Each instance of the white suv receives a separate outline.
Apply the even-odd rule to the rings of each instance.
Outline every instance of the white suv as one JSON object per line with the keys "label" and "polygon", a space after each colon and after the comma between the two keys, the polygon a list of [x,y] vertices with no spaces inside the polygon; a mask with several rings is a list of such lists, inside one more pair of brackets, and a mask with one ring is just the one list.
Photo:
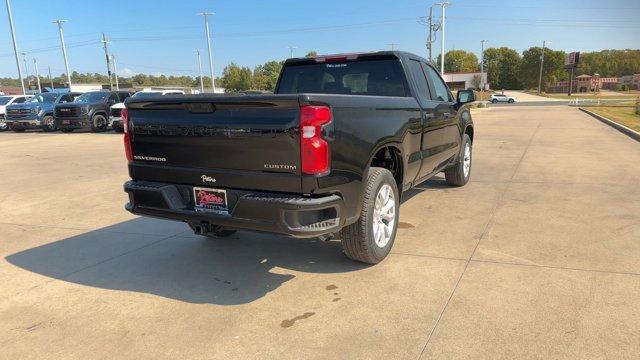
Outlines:
{"label": "white suv", "polygon": [[[124,103],[117,103],[110,107],[109,122],[113,130],[119,133],[125,132],[124,131],[121,115],[121,112],[125,107]],[[132,97],[139,98],[141,97],[161,95],[172,95],[180,94],[184,96],[185,92],[181,90],[144,90],[135,93]]]}
{"label": "white suv", "polygon": [[504,95],[505,94],[492,94],[489,100],[490,102],[495,103],[502,102],[513,103],[517,101],[516,97]]}
{"label": "white suv", "polygon": [[6,108],[8,105],[15,104],[23,103],[27,101],[33,97],[33,95],[8,95],[4,96],[0,96],[0,131],[7,131],[8,127],[5,121],[6,117]]}

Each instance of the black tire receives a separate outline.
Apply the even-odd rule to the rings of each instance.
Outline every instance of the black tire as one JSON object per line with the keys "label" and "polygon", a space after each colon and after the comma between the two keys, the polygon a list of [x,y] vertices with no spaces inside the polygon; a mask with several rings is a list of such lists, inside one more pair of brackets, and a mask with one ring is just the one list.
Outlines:
{"label": "black tire", "polygon": [[[447,184],[451,186],[463,186],[467,184],[469,180],[471,174],[472,156],[472,144],[470,139],[468,135],[464,133],[462,140],[460,151],[456,163],[451,166],[445,170],[445,179]],[[469,147],[469,167],[468,171],[465,176],[464,164],[465,158],[465,151],[467,144]]]}
{"label": "black tire", "polygon": [[74,131],[74,129],[72,128],[61,128],[61,130],[60,128],[61,132],[66,133],[70,133]]}
{"label": "black tire", "polygon": [[[41,129],[45,132],[54,132],[58,130],[58,128],[56,124],[55,123],[53,116],[49,115],[46,115],[42,120],[42,124],[44,124]],[[50,124],[51,125],[46,125],[46,124]]]}
{"label": "black tire", "polygon": [[495,104],[499,101],[497,99],[493,99],[491,102],[494,104]]}
{"label": "black tire", "polygon": [[514,103],[514,100],[513,99],[509,99],[508,102],[509,103]]}
{"label": "black tire", "polygon": [[[372,166],[369,170],[362,200],[362,207],[359,219],[353,224],[346,226],[341,230],[340,235],[344,252],[350,259],[370,264],[376,264],[383,260],[389,253],[393,245],[396,236],[399,213],[399,203],[400,199],[399,194],[395,180],[389,170]],[[389,185],[392,190],[395,203],[394,208],[394,219],[393,226],[390,237],[385,246],[381,247],[377,244],[374,238],[374,223],[375,201],[380,189],[385,185]]]}
{"label": "black tire", "polygon": [[91,120],[91,131],[94,132],[103,132],[107,130],[108,126],[108,120],[104,115],[100,114],[94,114]]}

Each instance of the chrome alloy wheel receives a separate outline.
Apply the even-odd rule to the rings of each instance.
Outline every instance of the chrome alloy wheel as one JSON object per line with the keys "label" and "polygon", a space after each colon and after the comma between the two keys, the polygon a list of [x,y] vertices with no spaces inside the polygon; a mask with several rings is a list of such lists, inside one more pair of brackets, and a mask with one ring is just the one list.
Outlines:
{"label": "chrome alloy wheel", "polygon": [[469,176],[471,164],[471,146],[468,142],[467,144],[466,142],[463,155],[463,174],[466,179]]}
{"label": "chrome alloy wheel", "polygon": [[47,128],[51,130],[55,130],[56,126],[55,125],[55,121],[53,117],[51,116],[49,117],[45,117],[44,122],[43,120],[43,125],[47,127]]}
{"label": "chrome alloy wheel", "polygon": [[396,205],[394,193],[390,185],[384,184],[379,190],[376,196],[373,217],[373,230],[374,240],[377,246],[381,248],[385,247],[391,238],[395,227],[396,217]]}

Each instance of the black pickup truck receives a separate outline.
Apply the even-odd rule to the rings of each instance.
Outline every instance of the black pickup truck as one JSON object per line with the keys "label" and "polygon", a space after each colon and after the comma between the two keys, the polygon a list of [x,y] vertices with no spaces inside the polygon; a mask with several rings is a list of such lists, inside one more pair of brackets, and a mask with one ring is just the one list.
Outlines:
{"label": "black pickup truck", "polygon": [[473,91],[459,91],[455,99],[435,69],[421,57],[405,52],[382,52],[289,59],[284,64],[274,95],[214,95],[162,96],[140,99],[131,98],[126,101],[124,142],[131,180],[123,185],[130,198],[126,209],[136,214],[185,221],[199,235],[228,236],[238,229],[270,232],[303,238],[315,237],[341,239],[344,251],[349,258],[368,263],[377,263],[386,257],[394,243],[402,193],[444,170],[447,184],[464,186],[469,180],[474,131],[470,112],[464,104],[474,100]]}
{"label": "black pickup truck", "polygon": [[107,130],[109,125],[109,119],[110,107],[115,104],[123,101],[132,95],[126,91],[91,91],[83,94],[76,98],[74,102],[56,105],[54,111],[55,124],[62,132],[69,133],[77,129],[89,128],[93,132],[102,132]]}

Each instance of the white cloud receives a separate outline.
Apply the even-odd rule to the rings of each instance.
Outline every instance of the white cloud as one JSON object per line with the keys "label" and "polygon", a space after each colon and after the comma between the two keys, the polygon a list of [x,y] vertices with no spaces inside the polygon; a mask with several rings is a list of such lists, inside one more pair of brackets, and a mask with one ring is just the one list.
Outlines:
{"label": "white cloud", "polygon": [[120,76],[128,77],[135,76],[133,75],[139,74],[138,73],[129,68],[124,68],[120,70]]}

